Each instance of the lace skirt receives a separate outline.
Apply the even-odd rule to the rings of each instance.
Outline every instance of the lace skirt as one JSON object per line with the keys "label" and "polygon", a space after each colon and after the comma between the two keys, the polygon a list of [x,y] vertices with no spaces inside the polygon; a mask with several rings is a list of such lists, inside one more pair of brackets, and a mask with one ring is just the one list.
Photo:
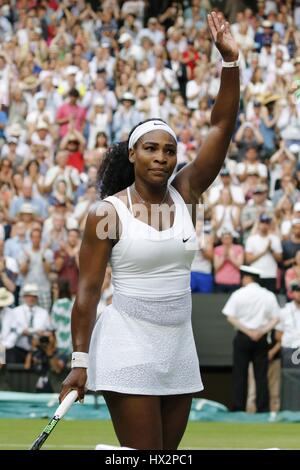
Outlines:
{"label": "lace skirt", "polygon": [[105,308],[95,325],[90,343],[88,377],[88,390],[101,391],[106,390],[130,394],[153,395],[167,395],[193,393],[203,390],[198,359],[191,324],[191,297],[189,293],[183,296],[164,299],[145,299],[130,297],[114,292],[112,305]]}

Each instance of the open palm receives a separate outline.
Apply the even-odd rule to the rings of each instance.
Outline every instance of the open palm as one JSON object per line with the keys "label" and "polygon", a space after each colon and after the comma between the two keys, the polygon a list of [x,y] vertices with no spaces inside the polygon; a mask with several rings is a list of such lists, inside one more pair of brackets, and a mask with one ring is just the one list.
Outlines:
{"label": "open palm", "polygon": [[233,61],[237,59],[239,54],[238,46],[232,35],[230,30],[230,26],[228,22],[223,20],[222,15],[217,15],[216,11],[211,13],[212,14],[208,14],[208,24],[212,37],[217,48],[225,61]]}

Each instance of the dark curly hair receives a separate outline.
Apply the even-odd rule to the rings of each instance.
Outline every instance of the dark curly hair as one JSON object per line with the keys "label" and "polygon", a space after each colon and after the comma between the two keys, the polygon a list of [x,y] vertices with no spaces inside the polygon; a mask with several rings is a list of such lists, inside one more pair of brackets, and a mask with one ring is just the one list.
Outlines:
{"label": "dark curly hair", "polygon": [[166,122],[159,118],[152,118],[140,122],[131,130],[127,141],[120,142],[113,145],[107,150],[102,163],[98,170],[97,179],[97,186],[101,199],[111,195],[115,194],[129,186],[134,182],[134,165],[129,160],[128,143],[131,135],[137,127],[146,122],[154,120],[158,120],[165,123]]}

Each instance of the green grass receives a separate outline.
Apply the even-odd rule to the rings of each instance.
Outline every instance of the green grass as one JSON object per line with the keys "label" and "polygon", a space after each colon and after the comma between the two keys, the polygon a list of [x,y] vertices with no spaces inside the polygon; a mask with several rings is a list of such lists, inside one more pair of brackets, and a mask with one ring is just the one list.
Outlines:
{"label": "green grass", "polygon": [[[181,444],[181,448],[188,449],[262,449],[272,447],[277,447],[283,449],[300,449],[300,424],[288,423],[248,424],[190,422]],[[93,449],[97,443],[113,444],[118,445],[111,422],[107,421],[65,421],[59,423],[44,445],[42,449]],[[34,420],[0,419],[0,449],[27,449],[47,423],[47,420],[38,419]]]}

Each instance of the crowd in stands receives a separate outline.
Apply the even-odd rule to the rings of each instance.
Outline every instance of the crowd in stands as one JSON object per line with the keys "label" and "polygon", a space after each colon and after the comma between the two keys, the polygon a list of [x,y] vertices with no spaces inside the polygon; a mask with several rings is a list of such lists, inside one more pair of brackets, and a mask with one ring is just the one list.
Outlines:
{"label": "crowd in stands", "polygon": [[[240,286],[240,264],[249,264],[263,271],[262,285],[275,292],[285,293],[288,299],[293,298],[288,284],[300,278],[300,2],[288,0],[245,2],[195,0],[150,2],[143,0],[89,2],[85,0],[0,0],[0,309],[14,308],[23,319],[13,332],[18,339],[8,338],[8,344],[18,348],[13,360],[24,361],[27,368],[40,358],[31,351],[41,350],[46,351],[54,370],[60,371],[68,362],[71,349],[70,334],[70,314],[78,280],[78,255],[88,209],[97,198],[97,170],[110,144],[127,138],[132,127],[144,119],[157,116],[168,122],[178,136],[178,170],[193,160],[210,128],[210,116],[220,83],[221,59],[211,40],[206,23],[206,14],[213,8],[224,12],[230,20],[233,34],[240,47],[241,103],[235,131],[224,166],[215,182],[203,196],[204,219],[197,222],[197,231],[204,234],[193,264],[191,283],[193,292],[232,292]],[[100,304],[112,301],[108,271]],[[32,321],[30,313],[33,307],[37,312]]]}

